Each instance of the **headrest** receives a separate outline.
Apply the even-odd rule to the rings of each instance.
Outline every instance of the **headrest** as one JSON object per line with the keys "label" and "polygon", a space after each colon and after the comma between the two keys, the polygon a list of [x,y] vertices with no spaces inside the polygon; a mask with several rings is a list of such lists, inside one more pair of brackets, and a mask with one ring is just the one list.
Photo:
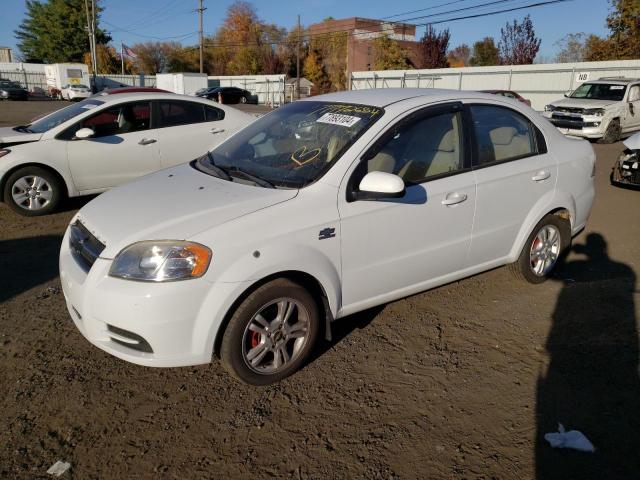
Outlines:
{"label": "headrest", "polygon": [[453,152],[456,150],[454,130],[448,130],[442,138],[440,144],[438,148],[439,151],[448,152]]}
{"label": "headrest", "polygon": [[517,130],[513,127],[500,127],[495,129],[490,132],[490,137],[493,144],[502,145],[509,145],[517,134]]}

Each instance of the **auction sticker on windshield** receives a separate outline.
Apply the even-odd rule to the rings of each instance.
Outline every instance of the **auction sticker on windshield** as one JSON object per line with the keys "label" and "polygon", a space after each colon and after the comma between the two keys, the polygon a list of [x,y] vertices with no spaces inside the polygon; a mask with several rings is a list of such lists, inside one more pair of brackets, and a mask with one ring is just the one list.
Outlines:
{"label": "auction sticker on windshield", "polygon": [[348,127],[351,127],[362,119],[359,117],[341,114],[333,113],[326,113],[316,120],[320,123],[330,124]]}

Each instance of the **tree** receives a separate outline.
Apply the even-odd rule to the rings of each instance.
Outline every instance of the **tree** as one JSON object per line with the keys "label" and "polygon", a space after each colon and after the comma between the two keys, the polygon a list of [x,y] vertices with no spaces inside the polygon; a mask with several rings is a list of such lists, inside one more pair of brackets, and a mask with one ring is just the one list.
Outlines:
{"label": "tree", "polygon": [[[104,74],[120,74],[122,71],[122,65],[120,57],[120,53],[116,51],[114,47],[108,45],[98,44],[96,50],[97,62],[99,66],[97,73]],[[125,58],[124,66],[125,68],[125,74],[134,74],[138,73],[136,67],[129,59]],[[93,66],[90,52],[85,52],[83,59],[84,63],[89,67],[89,72],[93,74]]]}
{"label": "tree", "polygon": [[400,46],[398,42],[384,33],[382,36],[378,37],[374,40],[374,58],[373,65],[375,70],[398,70],[410,68],[410,63],[408,59],[408,52]]}
{"label": "tree", "polygon": [[540,48],[541,40],[536,37],[531,19],[528,14],[520,24],[516,19],[512,24],[507,23],[501,30],[501,40],[498,46],[500,53],[500,60],[502,64],[509,65],[513,65],[532,64]]}
{"label": "tree", "polygon": [[[89,50],[89,41],[86,29],[86,17],[84,0],[49,0],[45,1],[27,0],[25,17],[18,28],[14,33],[17,40],[17,44],[25,61],[50,63],[65,62],[82,62],[84,54]],[[96,32],[96,40],[98,44],[106,44],[112,39],[106,32],[98,28]],[[98,5],[96,15],[99,19],[101,9]]]}
{"label": "tree", "polygon": [[169,68],[170,60],[175,51],[182,48],[180,44],[176,42],[147,42],[135,44],[130,48],[136,53],[137,57],[136,61],[137,67],[147,75],[153,75],[167,71]]}
{"label": "tree", "polygon": [[491,66],[500,64],[499,50],[495,45],[493,37],[485,37],[483,40],[475,42],[473,46],[473,54],[469,62],[471,66]]}
{"label": "tree", "polygon": [[[347,67],[347,52],[348,32],[344,31],[336,31],[336,27],[328,25],[318,30],[327,32],[326,33],[314,34],[309,41],[309,47],[310,51],[315,50],[320,56],[330,84],[330,89],[334,91],[346,89],[347,83],[346,69]],[[332,21],[330,17],[322,21],[324,23]]]}
{"label": "tree", "polygon": [[438,32],[429,24],[421,40],[421,68],[446,68],[450,66],[447,59],[447,53],[449,45],[450,33],[448,29]]}
{"label": "tree", "polygon": [[452,50],[448,55],[448,61],[451,67],[461,67],[468,66],[470,61],[471,54],[471,50],[467,44],[461,44]]}
{"label": "tree", "polygon": [[586,54],[586,43],[587,37],[585,33],[571,33],[566,35],[554,44],[560,49],[555,58],[556,63],[581,62],[585,60]]}
{"label": "tree", "polygon": [[637,59],[640,55],[640,2],[632,0],[610,0],[612,10],[607,19],[607,26],[610,32],[608,38],[604,39],[594,35],[587,38],[585,56],[587,60]]}
{"label": "tree", "polygon": [[311,50],[305,60],[304,65],[304,73],[305,77],[314,84],[314,88],[320,93],[325,93],[329,91],[331,84],[323,63],[323,59],[321,53],[316,50]]}

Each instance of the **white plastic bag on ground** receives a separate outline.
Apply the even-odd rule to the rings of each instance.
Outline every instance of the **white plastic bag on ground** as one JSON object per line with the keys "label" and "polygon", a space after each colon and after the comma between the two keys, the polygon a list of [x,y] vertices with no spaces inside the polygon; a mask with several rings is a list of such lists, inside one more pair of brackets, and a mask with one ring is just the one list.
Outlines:
{"label": "white plastic bag on ground", "polygon": [[592,443],[588,440],[586,436],[577,430],[573,430],[566,432],[564,427],[560,422],[558,425],[558,432],[550,433],[545,434],[544,438],[548,441],[553,448],[568,448],[592,453],[596,450]]}
{"label": "white plastic bag on ground", "polygon": [[54,476],[59,477],[65,473],[71,466],[71,464],[67,462],[64,462],[60,460],[59,460],[54,464],[47,470],[47,474],[53,475]]}

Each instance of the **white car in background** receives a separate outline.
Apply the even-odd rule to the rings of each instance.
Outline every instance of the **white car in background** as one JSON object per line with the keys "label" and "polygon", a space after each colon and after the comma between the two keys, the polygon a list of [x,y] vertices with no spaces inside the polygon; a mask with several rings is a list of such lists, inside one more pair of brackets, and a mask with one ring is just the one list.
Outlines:
{"label": "white car in background", "polygon": [[79,101],[87,98],[91,96],[92,94],[91,90],[88,86],[80,84],[68,84],[63,86],[61,90],[61,95],[62,99],[73,101]]}
{"label": "white car in background", "polygon": [[0,190],[4,202],[17,212],[27,216],[44,215],[54,210],[62,198],[99,193],[149,173],[192,160],[214,147],[230,135],[252,122],[255,118],[236,109],[206,100],[167,93],[127,93],[90,98],[54,112],[28,125],[0,128]]}
{"label": "white car in background", "polygon": [[264,116],[194,162],[158,172],[101,195],[79,210],[65,233],[60,254],[61,282],[70,315],[81,333],[93,344],[120,358],[142,365],[164,367],[207,363],[218,353],[227,369],[244,382],[261,386],[280,380],[301,367],[324,329],[326,335],[332,320],[508,263],[519,277],[533,283],[544,282],[570,241],[586,224],[594,198],[595,151],[586,140],[565,138],[552,124],[523,104],[490,94],[430,89],[379,89],[336,93],[293,102]]}

